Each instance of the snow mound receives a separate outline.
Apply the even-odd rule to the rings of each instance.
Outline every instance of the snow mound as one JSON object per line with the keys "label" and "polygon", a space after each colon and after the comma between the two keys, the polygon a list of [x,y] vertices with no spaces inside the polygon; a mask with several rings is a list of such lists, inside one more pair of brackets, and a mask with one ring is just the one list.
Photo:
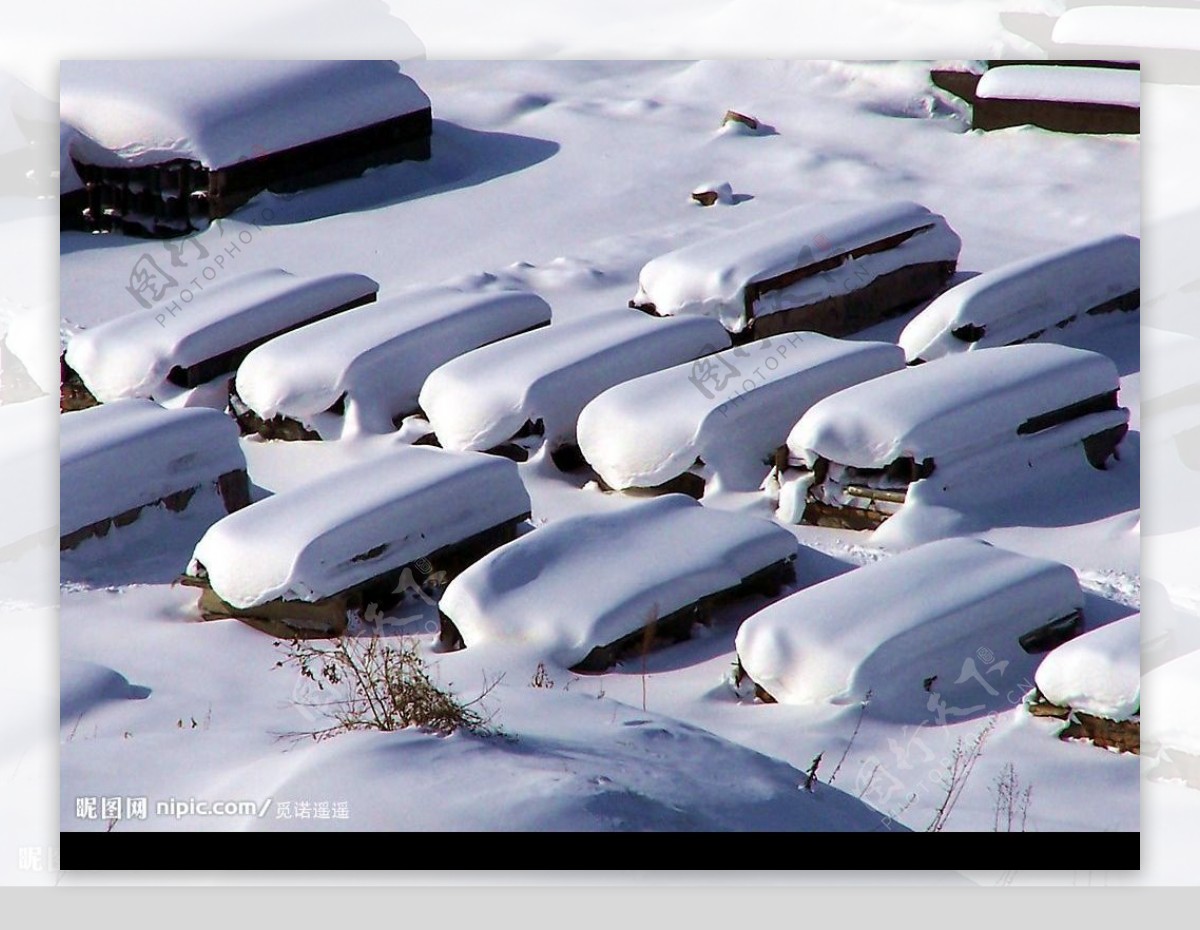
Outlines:
{"label": "snow mound", "polygon": [[990,69],[981,78],[976,91],[977,97],[987,99],[1007,99],[1083,103],[1137,108],[1140,103],[1141,72],[1136,70],[1096,67],[1080,67],[1049,65],[1008,65]]}
{"label": "snow mound", "polygon": [[705,597],[733,587],[760,570],[796,556],[797,544],[791,534],[766,519],[708,509],[681,494],[635,503],[617,512],[566,518],[555,521],[491,553],[465,571],[448,586],[438,607],[454,624],[468,648],[490,642],[524,643],[566,667],[582,661],[594,647],[610,644]]}
{"label": "snow mound", "polygon": [[[885,829],[882,814],[838,788],[820,784],[812,794],[801,789],[805,774],[786,764],[682,722],[606,699],[524,687],[502,687],[496,696],[502,723],[515,740],[454,735],[442,738],[412,731],[388,734],[354,734],[288,754],[292,763],[281,783],[270,790],[276,798],[346,798],[356,828],[383,831],[576,832],[609,831],[750,832],[869,831]],[[255,821],[254,828],[307,830],[338,827],[338,821],[268,819]]]}
{"label": "snow mound", "polygon": [[448,452],[426,447],[404,447],[372,456],[233,513],[212,526],[197,545],[188,573],[206,577],[214,592],[234,608],[247,609],[276,599],[317,601],[529,513],[530,503],[515,463],[499,457]]}
{"label": "snow mound", "polygon": [[67,344],[66,361],[101,403],[129,397],[151,397],[162,401],[180,390],[167,381],[175,367],[185,368],[297,327],[322,314],[346,304],[371,298],[378,290],[378,283],[361,274],[338,274],[315,277],[298,276],[277,267],[219,281],[199,291],[189,301],[183,301],[184,290],[168,305],[165,301],[158,308],[126,314],[75,334]]}
{"label": "snow mound", "polygon": [[1077,711],[1119,721],[1131,718],[1140,712],[1140,615],[1133,615],[1108,624],[1061,645],[1048,654],[1037,670],[1034,680],[1038,688],[1051,703]]}
{"label": "snow mound", "polygon": [[144,165],[175,159],[193,159],[212,169],[224,167],[429,108],[429,97],[391,61],[339,60],[285,61],[189,60],[174,59],[159,61],[64,61],[61,70],[61,118],[79,131],[71,153],[93,163],[120,166]]}
{"label": "snow mound", "polygon": [[60,531],[62,536],[106,518],[149,504],[173,493],[215,482],[223,473],[246,470],[236,425],[221,413],[207,408],[165,409],[148,400],[129,399],[61,415],[60,488]]}
{"label": "snow mound", "polygon": [[550,449],[574,440],[578,416],[587,403],[606,389],[626,380],[691,360],[729,346],[728,334],[713,320],[661,320],[633,311],[622,311],[555,325],[474,350],[441,366],[430,374],[420,393],[419,402],[443,447],[458,450],[487,450],[509,440],[528,423],[540,421]]}
{"label": "snow mound", "polygon": [[[931,361],[945,355],[1014,343],[1116,298],[1140,289],[1140,240],[1126,235],[1110,235],[1054,252],[1025,259],[982,274],[956,286],[935,299],[906,326],[899,339],[909,361]],[[971,342],[954,334],[966,328],[982,330],[982,335],[971,333]]]}
{"label": "snow mound", "polygon": [[700,458],[724,488],[755,490],[767,473],[769,457],[784,441],[799,417],[817,401],[844,388],[904,367],[903,353],[893,344],[837,340],[816,333],[797,333],[756,342],[628,381],[605,391],[585,407],[578,420],[579,446],[588,462],[611,488],[655,487],[685,472]]}
{"label": "snow mound", "polygon": [[[239,368],[235,386],[240,399],[265,420],[278,415],[293,418],[327,438],[393,431],[395,417],[413,412],[426,377],[438,366],[471,350],[550,322],[551,309],[542,298],[527,292],[472,293],[447,287],[417,288],[309,325],[277,337],[251,352]],[[326,413],[343,397],[346,405],[344,416]]]}
{"label": "snow mound", "polygon": [[[909,456],[919,463],[927,458],[959,456],[1016,439],[1018,428],[1029,419],[1119,388],[1118,372],[1111,359],[1094,352],[1052,344],[1035,344],[985,349],[894,372],[847,389],[816,403],[798,422],[786,441],[792,461],[812,467],[819,458],[861,468],[883,468],[899,458]],[[1129,411],[1117,410],[1093,414],[1083,420],[1092,432],[1127,421]]]}
{"label": "snow mound", "polygon": [[79,719],[90,710],[106,702],[146,698],[149,689],[131,685],[125,677],[113,669],[91,662],[65,659],[60,662],[60,725],[69,726],[78,723]]}
{"label": "snow mound", "polygon": [[[852,256],[828,269],[761,296],[755,303],[754,316],[762,316],[785,309],[809,305],[846,291],[848,282],[859,288],[882,275],[916,263],[957,260],[961,241],[942,217],[909,200],[874,204],[836,202],[812,204],[711,237],[653,259],[642,268],[634,304],[653,307],[662,316],[705,316],[717,319],[731,332],[742,332],[747,326],[746,290],[750,285],[848,253]],[[854,254],[856,249],[916,230],[921,230],[897,246],[868,254]]]}
{"label": "snow mound", "polygon": [[860,703],[872,692],[872,708],[884,713],[903,705],[925,704],[933,694],[953,704],[986,694],[968,673],[1023,657],[1018,638],[1047,622],[1067,616],[1083,606],[1083,596],[1073,570],[1059,563],[1019,555],[974,539],[958,538],[936,542],[869,564],[786,597],[744,621],[736,637],[736,652],[748,677],[781,704]]}

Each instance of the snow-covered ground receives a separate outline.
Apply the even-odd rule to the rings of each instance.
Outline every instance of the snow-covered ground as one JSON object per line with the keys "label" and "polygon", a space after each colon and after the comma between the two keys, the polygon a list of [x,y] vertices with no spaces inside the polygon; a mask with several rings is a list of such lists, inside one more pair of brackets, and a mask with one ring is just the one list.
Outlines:
{"label": "snow-covered ground", "polygon": [[[957,741],[970,742],[996,714],[982,757],[946,829],[992,829],[998,779],[1008,763],[1031,794],[1030,829],[1134,830],[1138,824],[1138,759],[1054,739],[1055,722],[1033,718],[1022,708],[1037,661],[1014,662],[989,674],[990,643],[974,643],[979,699],[903,720],[845,705],[768,705],[739,700],[726,684],[738,623],[766,601],[727,606],[697,637],[600,676],[574,676],[537,648],[429,653],[436,678],[469,699],[498,678],[484,705],[515,742],[374,733],[298,745],[279,735],[315,727],[308,688],[268,637],[234,621],[199,622],[194,590],[173,585],[218,509],[155,512],[106,539],[88,541],[62,559],[62,820],[64,829],[106,829],[105,819],[76,819],[76,797],[116,795],[274,800],[267,817],[124,820],[113,829],[329,828],[834,828],[927,827],[943,795],[938,783]],[[962,240],[959,278],[1108,233],[1139,234],[1139,146],[1136,139],[1074,137],[1027,129],[970,134],[953,102],[930,91],[921,63],[582,62],[409,62],[405,67],[434,101],[434,159],[377,169],[360,179],[290,196],[266,195],[178,247],[180,282],[199,275],[224,253],[219,278],[280,266],[304,275],[356,272],[380,282],[380,298],[405,286],[471,280],[533,290],[550,303],[556,326],[611,315],[635,295],[639,270],[656,255],[794,208],[828,199],[913,200],[944,216]],[[1138,611],[1140,380],[1138,316],[1113,313],[1047,337],[1108,355],[1116,365],[1133,424],[1116,467],[1033,491],[976,535],[1016,552],[1065,562],[1080,574],[1089,630]],[[161,243],[68,233],[62,236],[61,311],[72,326],[93,325],[140,309],[127,288],[143,255],[169,266],[174,254]],[[260,493],[279,492],[372,456],[393,437],[366,436],[325,443],[241,443]],[[538,454],[519,467],[538,523],[632,507],[628,499],[585,487],[586,473],[564,475]],[[870,534],[789,526],[801,544],[797,588],[881,557]],[[384,632],[435,639],[437,606],[412,596],[385,618]],[[716,492],[704,505],[770,518],[773,507],[761,492]],[[721,117],[730,108],[754,115],[775,131],[756,135],[721,132]],[[345,809],[349,819],[282,819],[281,802]],[[689,193],[714,177],[729,181],[734,196],[705,209]],[[912,313],[854,337],[895,342]],[[811,795],[798,787],[818,753],[822,785]],[[540,661],[554,687],[532,688]]]}

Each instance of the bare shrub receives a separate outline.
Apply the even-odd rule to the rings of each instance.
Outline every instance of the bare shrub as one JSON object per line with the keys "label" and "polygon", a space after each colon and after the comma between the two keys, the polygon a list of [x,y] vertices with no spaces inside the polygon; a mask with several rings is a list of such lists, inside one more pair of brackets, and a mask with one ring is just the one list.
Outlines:
{"label": "bare shrub", "polygon": [[491,716],[479,712],[480,704],[500,681],[487,682],[478,696],[466,703],[436,684],[414,638],[386,640],[377,635],[366,637],[346,636],[333,641],[293,640],[286,644],[287,654],[275,667],[293,666],[303,678],[314,684],[320,697],[306,704],[331,722],[327,727],[296,735],[321,739],[356,730],[394,731],[412,727],[444,736],[459,730],[480,735],[496,735],[500,730],[491,726]]}
{"label": "bare shrub", "polygon": [[956,743],[941,779],[941,787],[945,790],[945,795],[935,812],[934,818],[926,828],[926,832],[940,832],[944,829],[949,818],[960,798],[988,739],[996,725],[996,717],[991,717],[985,725],[967,745],[960,737]]}
{"label": "bare shrub", "polygon": [[1032,785],[1027,785],[1022,789],[1014,764],[1009,762],[994,781],[995,806],[994,811],[994,832],[1025,832],[1029,808],[1031,803]]}

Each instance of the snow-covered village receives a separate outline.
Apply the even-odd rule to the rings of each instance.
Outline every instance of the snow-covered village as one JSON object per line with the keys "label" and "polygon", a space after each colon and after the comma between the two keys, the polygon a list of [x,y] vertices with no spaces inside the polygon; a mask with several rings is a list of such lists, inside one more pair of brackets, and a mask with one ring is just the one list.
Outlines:
{"label": "snow-covered village", "polygon": [[[61,822],[63,830],[1098,832],[1138,830],[1140,741],[1140,235],[1139,70],[1128,62],[554,61],[219,61],[63,62],[61,76],[61,318],[59,366],[27,365],[28,398],[0,409],[7,420],[44,414],[58,391],[61,429]],[[34,334],[13,323],[5,336],[9,381]]]}

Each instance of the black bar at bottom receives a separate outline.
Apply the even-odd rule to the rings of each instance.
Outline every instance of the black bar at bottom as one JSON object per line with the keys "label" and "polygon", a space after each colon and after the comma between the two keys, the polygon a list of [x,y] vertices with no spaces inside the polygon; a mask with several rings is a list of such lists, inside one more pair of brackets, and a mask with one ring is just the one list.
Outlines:
{"label": "black bar at bottom", "polygon": [[[871,834],[814,834],[814,842],[794,847],[801,852],[795,865],[801,868],[875,870],[919,867],[923,869],[960,869],[1061,868],[1095,870],[1137,870],[1140,866],[1140,833],[1128,832],[1086,833],[906,833],[882,830]],[[236,833],[184,832],[64,832],[60,834],[60,868],[64,870],[243,870],[312,868],[313,859],[308,844],[298,843],[296,832]],[[589,861],[621,861],[624,866],[667,861],[682,869],[712,865],[711,846],[697,843],[694,833],[557,833],[533,849],[544,849],[519,868],[561,867],[564,848],[577,841],[589,854]],[[446,861],[472,834],[485,841],[503,834],[419,833],[424,861]],[[333,833],[305,833],[301,835],[373,840],[389,834],[346,831]],[[446,860],[435,855],[442,843],[446,843]],[[787,869],[792,863],[778,860],[771,866]],[[731,835],[711,836],[715,839],[736,839]],[[819,845],[822,836],[832,840],[828,845]],[[705,863],[693,860],[699,851]],[[322,869],[337,868],[327,861]]]}

